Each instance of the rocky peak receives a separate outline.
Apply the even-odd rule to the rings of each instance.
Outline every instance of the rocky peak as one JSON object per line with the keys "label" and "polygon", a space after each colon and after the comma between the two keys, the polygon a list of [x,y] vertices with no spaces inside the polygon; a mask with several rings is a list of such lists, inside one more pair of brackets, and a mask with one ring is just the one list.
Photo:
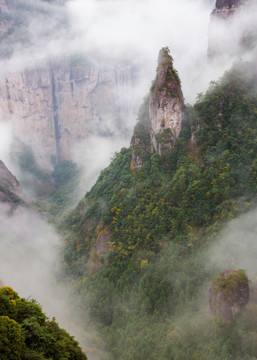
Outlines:
{"label": "rocky peak", "polygon": [[156,77],[151,88],[149,97],[143,105],[141,111],[143,114],[143,121],[139,119],[139,122],[135,129],[132,141],[132,168],[139,169],[144,161],[142,155],[144,151],[151,152],[156,152],[163,157],[166,151],[172,150],[181,131],[184,117],[184,101],[179,77],[173,66],[173,61],[168,48],[162,48],[159,53],[157,72]]}
{"label": "rocky peak", "polygon": [[248,279],[243,270],[226,270],[219,275],[213,282],[210,287],[209,292],[209,302],[212,315],[220,315],[224,322],[230,324],[234,319],[237,314],[243,310],[248,303],[249,299],[249,283]]}
{"label": "rocky peak", "polygon": [[[163,148],[168,146],[170,148],[174,147],[175,142],[181,131],[183,119],[183,106],[184,108],[183,95],[181,89],[180,80],[176,71],[173,67],[173,60],[167,48],[162,48],[159,54],[157,73],[155,82],[151,90],[150,96],[149,109],[151,128],[151,136],[152,144],[156,152],[157,152],[161,155]],[[165,144],[162,142],[161,137],[165,132]]]}

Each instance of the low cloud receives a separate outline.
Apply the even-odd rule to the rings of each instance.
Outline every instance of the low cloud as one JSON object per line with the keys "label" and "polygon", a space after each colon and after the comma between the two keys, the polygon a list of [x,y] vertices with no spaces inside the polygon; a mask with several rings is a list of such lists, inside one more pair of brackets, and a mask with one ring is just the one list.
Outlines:
{"label": "low cloud", "polygon": [[77,162],[82,172],[80,179],[79,185],[76,190],[76,193],[73,200],[73,207],[78,202],[85,193],[85,192],[89,191],[96,181],[102,170],[109,165],[111,160],[114,156],[116,151],[123,146],[128,146],[129,144],[124,138],[116,137],[107,138],[98,136],[91,136],[90,138],[82,142],[73,148],[73,160]]}
{"label": "low cloud", "polygon": [[62,273],[60,257],[61,243],[61,239],[53,227],[32,210],[20,207],[10,217],[8,205],[0,204],[0,252],[1,256],[0,267],[0,279],[1,285],[10,286],[22,297],[30,299],[34,299],[43,306],[43,310],[49,318],[55,317],[60,326],[64,328],[78,339],[84,348],[88,346],[91,336],[86,330],[87,329],[85,313],[82,317],[79,308],[79,300],[71,291],[71,287],[66,280],[64,284],[62,281]]}
{"label": "low cloud", "polygon": [[209,269],[213,269],[217,271],[223,271],[229,269],[235,270],[240,269],[244,269],[251,280],[254,280],[257,276],[257,268],[256,264],[257,252],[257,244],[256,240],[257,226],[257,209],[250,211],[246,214],[239,217],[229,222],[220,234],[208,251],[205,257],[206,263],[206,267]]}
{"label": "low cloud", "polygon": [[[140,99],[146,94],[155,75],[158,53],[161,47],[169,46],[177,69],[182,80],[183,91],[187,102],[193,102],[197,93],[205,91],[209,82],[220,77],[225,69],[229,68],[237,55],[236,48],[242,33],[251,28],[256,28],[254,15],[257,9],[250,7],[250,10],[242,11],[230,21],[213,22],[210,28],[210,15],[215,5],[215,1],[197,0],[144,0],[140,1],[132,0],[73,0],[66,2],[63,7],[43,2],[39,2],[32,18],[26,11],[28,20],[24,36],[28,39],[25,47],[19,38],[10,37],[13,49],[13,54],[10,59],[1,63],[1,73],[20,70],[25,67],[37,67],[48,61],[62,61],[63,57],[68,57],[77,54],[82,55],[94,63],[110,64],[120,64],[124,61],[137,68],[140,81]],[[208,34],[222,49],[225,54],[221,62],[208,65],[207,57],[208,39]]]}

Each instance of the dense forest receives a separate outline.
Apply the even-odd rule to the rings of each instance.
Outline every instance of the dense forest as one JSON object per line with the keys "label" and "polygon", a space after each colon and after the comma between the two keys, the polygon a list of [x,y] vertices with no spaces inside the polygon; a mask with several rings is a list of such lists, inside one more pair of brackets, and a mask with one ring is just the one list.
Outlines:
{"label": "dense forest", "polygon": [[[81,295],[85,311],[90,314],[91,321],[106,340],[106,351],[102,358],[125,359],[255,359],[257,355],[256,339],[257,329],[257,304],[251,303],[245,312],[239,314],[233,324],[224,324],[220,318],[211,318],[208,309],[208,289],[212,279],[222,269],[203,266],[206,252],[217,237],[225,222],[245,213],[256,205],[257,178],[257,103],[256,70],[254,64],[239,62],[218,81],[211,83],[206,95],[200,94],[194,106],[188,106],[182,132],[173,149],[161,155],[141,149],[144,161],[140,169],[136,170],[131,167],[133,145],[129,148],[123,148],[115,157],[109,167],[102,171],[96,183],[77,207],[62,224],[62,231],[66,233],[65,262],[68,275],[72,277],[75,288]],[[149,120],[148,96],[139,112],[135,133],[146,144],[149,140],[148,124]]]}
{"label": "dense forest", "polygon": [[29,301],[19,297],[17,293],[10,287],[2,287],[0,290],[0,356],[1,360],[43,360],[47,359],[58,360],[62,359],[65,360],[71,359],[76,360],[87,360],[86,356],[82,351],[75,340],[64,330],[60,328],[54,319],[49,320],[43,312],[35,300]]}

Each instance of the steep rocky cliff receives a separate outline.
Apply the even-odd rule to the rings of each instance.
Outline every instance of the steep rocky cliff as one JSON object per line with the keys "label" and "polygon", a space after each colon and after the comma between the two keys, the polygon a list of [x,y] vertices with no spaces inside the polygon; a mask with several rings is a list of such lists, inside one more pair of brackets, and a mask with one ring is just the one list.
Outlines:
{"label": "steep rocky cliff", "polygon": [[173,67],[173,61],[168,48],[162,48],[159,54],[156,78],[153,83],[149,97],[146,101],[145,109],[140,111],[144,113],[141,120],[139,118],[139,123],[136,127],[132,141],[132,146],[133,150],[132,157],[132,167],[136,169],[141,167],[143,160],[142,151],[156,152],[163,157],[165,151],[169,151],[173,149],[177,139],[181,131],[184,117],[184,101],[179,77],[176,71]]}
{"label": "steep rocky cliff", "polygon": [[[132,95],[131,90],[134,74],[132,66],[125,63],[119,64],[110,64],[105,58],[96,63],[91,61],[84,55],[73,54],[58,59],[54,58],[39,64],[30,65],[20,72],[9,71],[0,75],[0,119],[12,124],[14,135],[32,149],[39,167],[50,168],[57,162],[64,159],[70,159],[74,145],[91,135],[110,136],[115,131],[121,134],[128,132],[129,125],[126,120],[128,116],[129,100]],[[7,63],[17,49],[29,48],[35,46],[31,30],[27,31],[33,18],[41,20],[50,17],[50,24],[54,23],[56,27],[47,29],[44,35],[49,43],[49,36],[57,36],[58,32],[56,28],[64,27],[67,32],[65,13],[60,11],[60,24],[52,20],[59,15],[59,9],[56,5],[61,5],[66,1],[56,0],[49,2],[37,0],[0,0],[0,58],[4,58]]]}
{"label": "steep rocky cliff", "polygon": [[[110,63],[107,59],[94,60],[88,59],[87,55],[71,53],[61,57],[53,57],[49,55],[48,59],[39,63],[35,61],[25,66],[20,72],[8,69],[1,69],[0,82],[0,119],[12,124],[14,135],[33,150],[37,164],[41,167],[51,170],[53,165],[64,159],[69,161],[75,144],[82,141],[91,135],[104,136],[111,136],[116,132],[120,135],[131,134],[129,122],[130,100],[133,96],[131,91],[135,76],[133,66],[126,63]],[[0,59],[4,59],[6,64],[22,49],[33,49],[40,42],[48,44],[50,39],[56,38],[61,31],[67,32],[68,26],[67,13],[55,5],[63,5],[66,0],[54,0],[50,1],[36,0],[0,0]],[[49,27],[40,35],[34,36],[32,22],[39,22],[42,27],[49,18]]]}
{"label": "steep rocky cliff", "polygon": [[12,123],[15,135],[35,150],[36,159],[43,166],[48,166],[51,158],[55,157],[57,161],[70,158],[72,146],[77,142],[84,139],[91,134],[111,135],[109,125],[110,117],[118,129],[121,113],[125,110],[119,102],[115,92],[117,86],[129,85],[132,80],[132,69],[126,66],[116,68],[108,66],[100,66],[90,64],[74,65],[64,61],[58,64],[50,64],[40,69],[28,70],[21,73],[8,74],[0,83],[0,108],[1,118]]}

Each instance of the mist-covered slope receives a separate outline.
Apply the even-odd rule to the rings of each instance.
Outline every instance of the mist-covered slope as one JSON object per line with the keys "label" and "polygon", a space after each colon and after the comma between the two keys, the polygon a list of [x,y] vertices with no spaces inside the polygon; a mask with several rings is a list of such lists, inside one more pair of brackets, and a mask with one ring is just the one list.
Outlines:
{"label": "mist-covered slope", "polygon": [[[136,171],[131,165],[133,146],[118,153],[108,168],[103,171],[95,184],[64,224],[67,233],[66,240],[65,258],[68,273],[72,276],[78,290],[84,298],[84,308],[107,341],[107,351],[112,359],[246,359],[257,356],[257,351],[253,335],[257,330],[256,303],[248,307],[245,313],[238,316],[235,322],[229,328],[209,317],[207,296],[209,285],[213,275],[228,266],[240,267],[242,263],[236,251],[224,250],[225,260],[213,264],[217,251],[210,252],[218,239],[219,233],[226,222],[254,208],[256,191],[257,80],[255,65],[251,63],[238,63],[216,83],[212,83],[206,95],[200,95],[195,105],[187,109],[182,131],[174,146],[162,157],[151,146],[143,148],[141,167]],[[147,97],[140,110],[136,129],[137,143],[148,144],[149,105]],[[234,247],[238,246],[240,240],[234,236]],[[249,226],[253,227],[252,218],[249,214]],[[251,268],[251,279],[257,274]],[[247,260],[245,264],[246,271],[250,272]],[[243,240],[248,245],[247,234]],[[246,256],[243,249],[242,257]]]}

